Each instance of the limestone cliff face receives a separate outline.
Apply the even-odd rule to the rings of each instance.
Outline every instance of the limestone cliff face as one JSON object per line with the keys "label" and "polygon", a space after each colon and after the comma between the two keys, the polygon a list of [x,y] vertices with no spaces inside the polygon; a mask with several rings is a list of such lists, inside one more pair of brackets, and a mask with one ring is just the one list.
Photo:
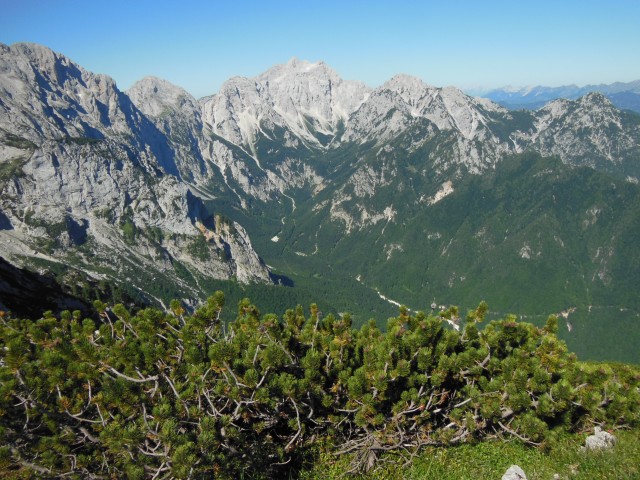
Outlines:
{"label": "limestone cliff face", "polygon": [[[0,255],[18,264],[66,263],[81,269],[94,276],[132,282],[136,288],[148,293],[148,287],[138,274],[143,270],[146,278],[164,278],[165,282],[175,281],[184,295],[202,298],[205,294],[190,277],[192,273],[210,278],[225,279],[234,276],[242,282],[269,281],[269,272],[252,248],[246,233],[240,226],[233,232],[222,233],[219,245],[205,244],[196,255],[190,253],[201,235],[194,223],[199,219],[206,221],[209,215],[194,188],[194,181],[214,178],[215,165],[200,156],[198,108],[186,98],[174,98],[143,102],[145,113],[107,77],[89,73],[63,56],[37,45],[19,44],[10,47],[0,46],[0,216]],[[167,113],[162,108],[163,102],[177,107]]]}
{"label": "limestone cliff face", "polygon": [[368,96],[369,88],[359,82],[343,80],[323,62],[311,63],[293,58],[286,64],[275,66],[256,78],[235,77],[225,83],[218,94],[202,99],[203,120],[217,134],[250,151],[256,152],[256,144],[261,136],[270,136],[278,134],[287,146],[296,148],[301,146],[322,147],[339,132],[341,127]]}

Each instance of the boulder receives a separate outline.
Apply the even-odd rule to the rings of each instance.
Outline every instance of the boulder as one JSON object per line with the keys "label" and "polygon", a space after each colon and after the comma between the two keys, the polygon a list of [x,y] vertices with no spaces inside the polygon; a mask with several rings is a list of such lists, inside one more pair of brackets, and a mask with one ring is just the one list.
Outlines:
{"label": "boulder", "polygon": [[502,480],[528,480],[526,475],[522,468],[517,465],[511,465],[502,477]]}
{"label": "boulder", "polygon": [[585,447],[588,450],[595,450],[610,449],[615,445],[616,441],[616,437],[610,433],[602,430],[598,425],[594,429],[594,434],[589,436],[586,438]]}

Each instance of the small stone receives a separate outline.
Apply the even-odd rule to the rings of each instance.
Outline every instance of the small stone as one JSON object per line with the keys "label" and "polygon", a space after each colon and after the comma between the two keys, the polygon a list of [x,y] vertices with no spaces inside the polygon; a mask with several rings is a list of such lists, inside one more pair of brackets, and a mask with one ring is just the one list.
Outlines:
{"label": "small stone", "polygon": [[502,477],[502,480],[527,480],[526,475],[522,468],[517,465],[511,465]]}
{"label": "small stone", "polygon": [[616,441],[616,437],[610,433],[602,430],[601,427],[597,426],[594,429],[594,435],[591,435],[586,438],[585,445],[586,450],[597,450],[610,449],[615,445]]}

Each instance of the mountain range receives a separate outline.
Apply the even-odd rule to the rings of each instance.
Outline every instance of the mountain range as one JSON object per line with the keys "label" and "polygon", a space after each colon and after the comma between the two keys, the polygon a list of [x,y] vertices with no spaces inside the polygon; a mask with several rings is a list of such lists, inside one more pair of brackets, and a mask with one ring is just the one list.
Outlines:
{"label": "mountain range", "polygon": [[391,315],[398,304],[421,310],[434,303],[470,307],[485,299],[495,313],[517,312],[537,322],[551,312],[565,315],[564,338],[585,357],[640,361],[633,346],[640,339],[639,254],[635,242],[640,230],[640,116],[617,108],[602,93],[589,93],[575,100],[555,99],[536,111],[511,111],[487,99],[471,97],[452,87],[435,88],[414,77],[399,74],[377,88],[342,79],[328,65],[293,59],[254,78],[231,77],[215,95],[199,99],[162,79],[147,77],[123,93],[111,78],[89,72],[62,55],[36,44],[17,44],[0,47],[0,256],[13,264],[55,274],[61,283],[78,283],[81,276],[117,285],[143,301],[164,304],[174,296],[193,306],[217,288],[265,301],[266,308],[279,309],[315,300],[323,311],[352,312],[357,324]]}
{"label": "mountain range", "polygon": [[640,112],[640,79],[632,82],[616,82],[611,84],[588,85],[581,87],[574,85],[568,85],[557,87],[534,86],[520,88],[508,87],[484,91],[475,91],[476,95],[492,100],[509,109],[538,109],[550,101],[561,98],[568,99],[576,99],[589,93],[594,92],[603,93],[617,108]]}

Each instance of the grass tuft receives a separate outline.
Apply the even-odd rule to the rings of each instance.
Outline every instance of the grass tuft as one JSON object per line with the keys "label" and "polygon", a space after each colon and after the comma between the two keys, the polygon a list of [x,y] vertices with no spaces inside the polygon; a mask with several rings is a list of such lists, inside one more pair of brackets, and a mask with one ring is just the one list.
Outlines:
{"label": "grass tuft", "polygon": [[367,475],[346,475],[349,465],[349,457],[336,457],[330,454],[322,455],[314,468],[300,475],[302,480],[330,480],[334,479],[373,480],[399,479],[414,480],[445,480],[500,479],[509,467],[514,464],[519,465],[527,475],[528,480],[551,480],[556,473],[562,480],[615,480],[640,478],[640,428],[629,431],[616,431],[618,442],[612,450],[599,452],[585,452],[581,448],[587,435],[568,435],[562,438],[547,452],[526,446],[518,441],[489,441],[452,447],[425,448],[407,465],[407,459],[398,455],[387,455],[382,458],[382,468]]}

